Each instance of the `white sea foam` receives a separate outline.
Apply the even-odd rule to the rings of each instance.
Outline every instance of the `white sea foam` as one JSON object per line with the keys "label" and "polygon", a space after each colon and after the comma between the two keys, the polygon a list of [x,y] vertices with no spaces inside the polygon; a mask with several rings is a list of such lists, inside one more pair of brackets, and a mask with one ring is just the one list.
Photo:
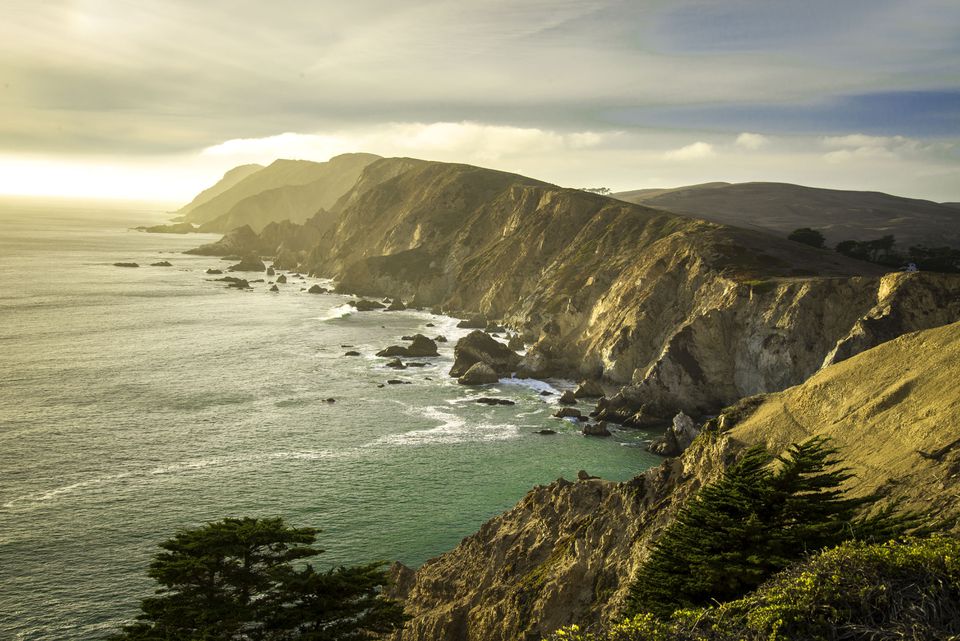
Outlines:
{"label": "white sea foam", "polygon": [[329,310],[324,314],[317,317],[317,320],[322,321],[327,321],[345,317],[351,314],[355,311],[355,308],[348,304],[342,304]]}
{"label": "white sea foam", "polygon": [[147,470],[125,472],[97,477],[54,488],[43,492],[16,497],[4,503],[1,507],[9,509],[25,505],[39,505],[72,494],[85,491],[102,485],[115,483],[127,479],[146,478],[174,474],[178,475],[211,467],[224,467],[273,460],[316,460],[329,459],[337,454],[330,450],[300,450],[298,451],[285,451],[246,455],[207,458],[177,462]]}
{"label": "white sea foam", "polygon": [[519,436],[518,426],[507,424],[493,424],[468,422],[445,408],[434,406],[415,410],[418,415],[433,420],[439,421],[440,425],[433,428],[416,430],[385,436],[370,444],[372,446],[384,445],[399,446],[438,444],[453,444],[467,442],[481,442],[507,440]]}

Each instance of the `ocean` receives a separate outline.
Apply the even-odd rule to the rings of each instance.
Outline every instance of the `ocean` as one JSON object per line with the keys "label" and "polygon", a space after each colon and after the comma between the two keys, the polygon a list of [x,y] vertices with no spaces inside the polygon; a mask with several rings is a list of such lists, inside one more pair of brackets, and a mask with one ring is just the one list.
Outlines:
{"label": "ocean", "polygon": [[[608,479],[625,480],[660,462],[641,447],[652,435],[638,430],[618,431],[609,439],[582,437],[573,423],[551,417],[558,398],[539,393],[567,389],[572,382],[506,380],[476,389],[460,386],[448,376],[455,340],[466,333],[452,319],[419,311],[351,313],[347,295],[309,295],[304,289],[325,280],[293,278],[275,294],[262,282],[252,291],[229,290],[204,272],[230,263],[180,253],[219,236],[146,234],[130,228],[168,221],[170,214],[140,206],[12,200],[0,201],[0,640],[102,640],[138,613],[139,600],[155,588],[145,571],[159,543],[179,530],[230,516],[282,516],[290,525],[320,528],[318,566],[396,559],[414,567],[456,545],[489,518],[514,505],[532,486],[585,471]],[[449,338],[425,367],[394,371],[373,353],[415,332]],[[517,405],[491,407],[474,402],[480,395],[508,398]],[[112,266],[126,261],[140,263],[139,269]],[[558,431],[550,437],[535,433],[543,427]],[[346,350],[360,351],[361,357],[344,357]],[[164,259],[173,267],[148,266]],[[410,384],[385,385],[390,378]]]}

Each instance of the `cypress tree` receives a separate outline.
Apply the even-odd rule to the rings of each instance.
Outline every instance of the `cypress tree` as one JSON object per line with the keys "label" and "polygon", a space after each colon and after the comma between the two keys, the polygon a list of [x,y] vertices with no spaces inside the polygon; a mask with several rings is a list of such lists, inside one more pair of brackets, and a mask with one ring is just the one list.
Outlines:
{"label": "cypress tree", "polygon": [[321,572],[308,565],[299,569],[293,564],[322,552],[313,546],[317,529],[288,527],[281,519],[230,518],[195,529],[183,531],[159,545],[164,551],[157,554],[147,573],[160,584],[155,596],[143,599],[139,619],[114,637],[114,641],[282,641],[292,640],[331,641],[355,641],[401,627],[404,619],[401,605],[382,596],[381,589],[388,581],[380,563]]}
{"label": "cypress tree", "polygon": [[777,457],[778,469],[771,469],[772,458],[762,446],[753,446],[715,483],[705,486],[682,510],[654,545],[651,555],[632,582],[626,606],[627,614],[650,612],[665,619],[677,608],[693,607],[736,599],[759,586],[765,579],[806,554],[852,539],[887,540],[918,524],[915,515],[896,515],[892,507],[864,517],[856,515],[879,499],[877,495],[855,498],[846,497],[840,486],[852,476],[848,468],[840,467],[836,449],[824,438],[817,437],[789,446],[783,455]]}

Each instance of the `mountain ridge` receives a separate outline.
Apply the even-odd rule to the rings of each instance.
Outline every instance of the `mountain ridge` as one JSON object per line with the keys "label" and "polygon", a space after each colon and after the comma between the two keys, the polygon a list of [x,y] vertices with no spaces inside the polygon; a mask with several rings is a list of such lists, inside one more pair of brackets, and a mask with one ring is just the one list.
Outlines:
{"label": "mountain ridge", "polygon": [[745,183],[709,183],[666,189],[649,189],[618,192],[613,197],[636,203],[665,209],[680,214],[704,218],[716,222],[771,231],[784,236],[797,228],[810,227],[822,232],[830,244],[849,239],[865,241],[893,234],[902,249],[917,244],[960,247],[960,213],[949,204],[898,196],[876,191],[860,191],[818,188],[779,182],[749,182]]}

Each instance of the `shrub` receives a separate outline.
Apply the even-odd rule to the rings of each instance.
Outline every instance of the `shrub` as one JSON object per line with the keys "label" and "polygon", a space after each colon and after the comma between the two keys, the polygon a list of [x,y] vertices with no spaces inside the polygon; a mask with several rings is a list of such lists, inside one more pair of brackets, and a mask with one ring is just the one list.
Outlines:
{"label": "shrub", "polygon": [[585,633],[575,626],[556,631],[546,641],[813,641],[950,640],[960,636],[960,541],[952,537],[931,537],[870,544],[857,541],[846,542],[787,568],[747,597],[714,607],[676,611],[669,621],[660,621],[648,614],[638,615],[594,633]]}

